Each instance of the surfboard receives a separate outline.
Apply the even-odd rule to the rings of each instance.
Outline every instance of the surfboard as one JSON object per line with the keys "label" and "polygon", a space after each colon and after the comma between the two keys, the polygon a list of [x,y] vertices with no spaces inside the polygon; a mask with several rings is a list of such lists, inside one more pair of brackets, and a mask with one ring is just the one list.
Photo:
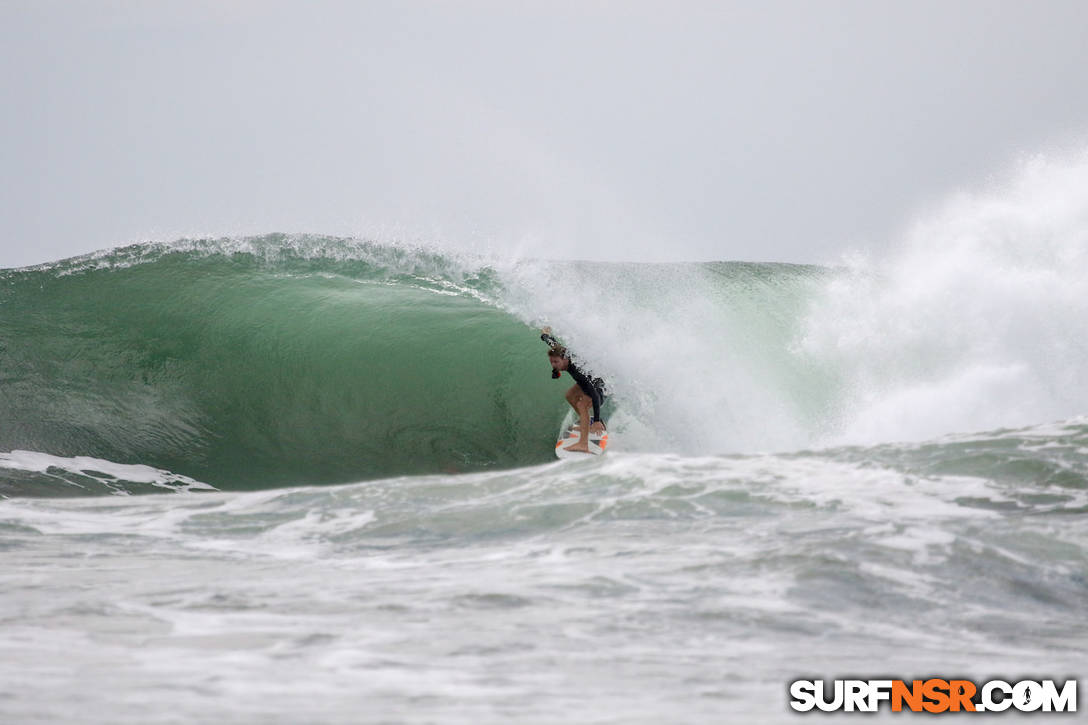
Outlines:
{"label": "surfboard", "polygon": [[[568,459],[584,457],[587,453],[567,451],[566,448],[578,442],[580,438],[580,432],[577,415],[572,408],[567,413],[560,428],[555,447],[555,453],[558,459]],[[590,451],[589,455],[600,455],[604,453],[608,444],[609,435],[607,430],[602,433],[590,432],[588,446]]]}

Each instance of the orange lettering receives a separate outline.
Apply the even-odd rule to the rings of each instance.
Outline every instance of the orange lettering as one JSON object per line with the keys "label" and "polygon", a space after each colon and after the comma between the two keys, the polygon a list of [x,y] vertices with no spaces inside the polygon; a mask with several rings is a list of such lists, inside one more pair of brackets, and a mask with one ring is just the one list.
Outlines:
{"label": "orange lettering", "polygon": [[971,699],[975,695],[976,687],[970,680],[952,680],[949,682],[950,700],[950,710],[956,712],[960,711],[961,706],[964,711],[975,711],[975,707]]}
{"label": "orange lettering", "polygon": [[949,683],[942,679],[935,678],[926,681],[923,685],[923,695],[930,701],[924,703],[923,706],[926,711],[932,713],[938,713],[945,712],[949,706],[949,696],[947,692],[949,688]]}
{"label": "orange lettering", "polygon": [[912,681],[912,686],[908,688],[905,682],[901,680],[895,680],[892,685],[891,700],[891,707],[892,711],[898,712],[902,710],[903,704],[905,700],[911,711],[917,712],[922,709],[922,681],[916,680]]}

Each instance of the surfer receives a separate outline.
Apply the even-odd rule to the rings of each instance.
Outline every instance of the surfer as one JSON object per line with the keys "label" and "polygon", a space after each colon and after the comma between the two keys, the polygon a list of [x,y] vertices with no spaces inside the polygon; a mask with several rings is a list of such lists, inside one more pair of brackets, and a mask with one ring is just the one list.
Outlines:
{"label": "surfer", "polygon": [[[600,378],[590,378],[572,361],[569,353],[551,333],[550,326],[542,329],[541,339],[549,345],[548,357],[552,367],[552,377],[557,380],[565,370],[576,382],[565,394],[565,398],[578,414],[580,435],[580,441],[564,449],[573,452],[589,452],[588,443],[590,432],[604,432],[605,426],[600,417],[600,408],[604,398],[603,390],[604,384]],[[592,405],[592,417],[588,414]]]}

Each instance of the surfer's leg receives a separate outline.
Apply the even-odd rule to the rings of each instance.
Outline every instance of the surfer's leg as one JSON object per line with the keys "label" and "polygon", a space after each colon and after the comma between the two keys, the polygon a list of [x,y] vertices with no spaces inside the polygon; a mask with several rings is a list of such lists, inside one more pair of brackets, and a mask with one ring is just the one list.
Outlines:
{"label": "surfer's leg", "polygon": [[583,394],[577,405],[577,409],[579,413],[580,429],[581,436],[580,443],[587,443],[589,431],[589,414],[592,404],[592,398]]}
{"label": "surfer's leg", "polygon": [[577,411],[579,398],[584,395],[578,385],[574,385],[565,393],[565,397],[569,404]]}
{"label": "surfer's leg", "polygon": [[589,413],[592,403],[592,399],[579,390],[580,395],[572,404],[579,415],[579,423],[580,437],[578,442],[565,448],[570,451],[588,452],[589,420]]}

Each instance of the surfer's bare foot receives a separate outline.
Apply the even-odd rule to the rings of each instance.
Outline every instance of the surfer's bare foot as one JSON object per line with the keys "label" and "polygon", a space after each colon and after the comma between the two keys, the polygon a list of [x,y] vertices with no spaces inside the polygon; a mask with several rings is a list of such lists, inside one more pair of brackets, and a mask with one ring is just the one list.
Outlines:
{"label": "surfer's bare foot", "polygon": [[582,452],[589,453],[588,443],[576,443],[564,449],[564,450],[572,452]]}

